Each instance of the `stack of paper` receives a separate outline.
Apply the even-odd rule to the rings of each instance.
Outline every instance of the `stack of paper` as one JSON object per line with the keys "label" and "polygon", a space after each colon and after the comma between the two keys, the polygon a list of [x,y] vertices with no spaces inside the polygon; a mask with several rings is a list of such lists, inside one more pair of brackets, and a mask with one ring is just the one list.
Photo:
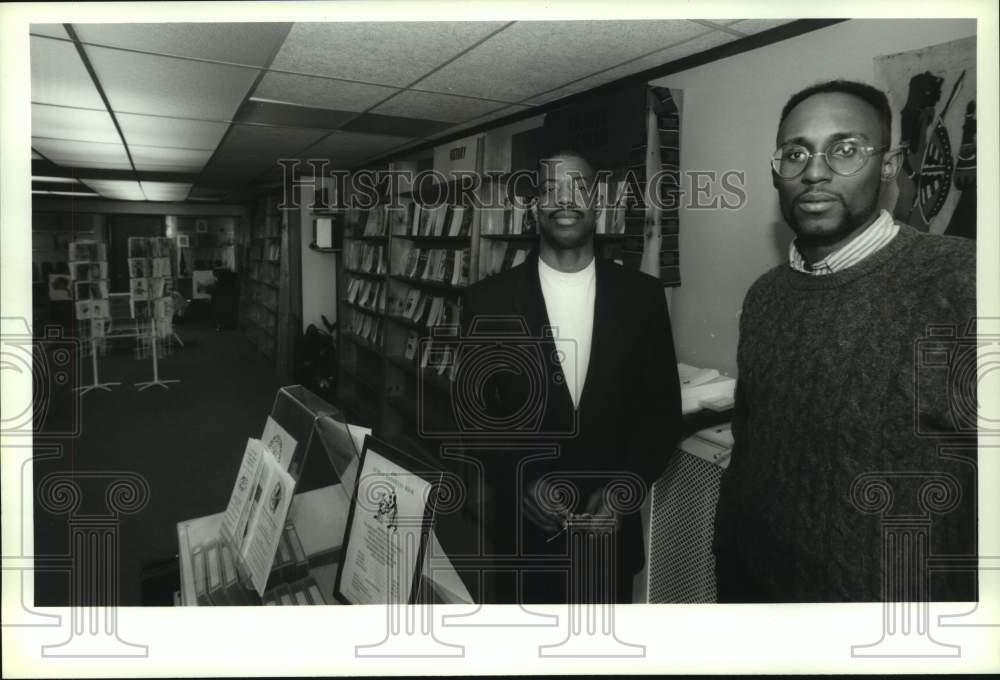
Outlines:
{"label": "stack of paper", "polygon": [[725,410],[732,407],[736,382],[734,378],[720,375],[716,369],[702,369],[684,364],[678,364],[678,371],[681,384],[682,410],[683,414],[693,413],[706,408],[718,411]]}

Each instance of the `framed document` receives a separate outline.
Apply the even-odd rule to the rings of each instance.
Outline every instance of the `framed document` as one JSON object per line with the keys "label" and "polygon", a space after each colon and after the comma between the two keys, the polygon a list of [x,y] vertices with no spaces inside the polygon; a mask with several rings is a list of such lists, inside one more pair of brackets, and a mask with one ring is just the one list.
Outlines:
{"label": "framed document", "polygon": [[371,436],[366,436],[348,516],[342,548],[342,557],[334,587],[333,598],[344,604],[410,604],[415,603],[419,588],[423,559],[435,515],[437,494],[444,473],[430,463],[392,447]]}

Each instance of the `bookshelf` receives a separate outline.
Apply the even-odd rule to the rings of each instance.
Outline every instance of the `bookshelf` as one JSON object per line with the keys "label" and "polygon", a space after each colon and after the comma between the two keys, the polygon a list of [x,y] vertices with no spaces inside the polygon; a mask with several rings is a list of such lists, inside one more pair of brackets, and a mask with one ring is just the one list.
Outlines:
{"label": "bookshelf", "polygon": [[389,211],[382,206],[367,210],[348,210],[343,218],[343,244],[337,273],[339,346],[338,395],[342,404],[358,422],[377,429],[381,425],[384,373],[384,320],[388,282],[387,277],[388,229]]}
{"label": "bookshelf", "polygon": [[[346,221],[341,265],[338,269],[338,310],[341,333],[339,396],[344,408],[392,444],[434,456],[437,441],[424,435],[424,425],[439,432],[454,431],[451,395],[463,294],[469,285],[522,263],[538,241],[537,228],[529,205],[534,189],[531,180],[542,146],[538,135],[544,122],[542,116],[439,146],[420,157],[405,158],[391,164],[388,169],[418,171],[430,168],[448,178],[457,170],[474,173],[479,185],[471,192],[458,191],[457,180],[438,184],[424,182],[404,189],[401,206],[391,210],[384,205],[353,213]],[[598,211],[595,244],[598,256],[637,269],[647,258],[646,209],[639,201],[626,199],[626,170],[633,169],[644,191],[649,143],[629,149],[627,167],[618,167],[598,189],[606,209]],[[664,285],[678,285],[677,211],[662,211],[656,216],[662,237],[657,254]],[[678,171],[676,106],[662,96],[657,110],[660,133],[650,142],[660,147],[656,159],[665,169]]]}
{"label": "bookshelf", "polygon": [[241,321],[247,338],[261,354],[275,362],[278,330],[278,309],[281,280],[281,213],[277,207],[277,196],[268,195],[255,201],[243,271],[243,284],[241,288]]}

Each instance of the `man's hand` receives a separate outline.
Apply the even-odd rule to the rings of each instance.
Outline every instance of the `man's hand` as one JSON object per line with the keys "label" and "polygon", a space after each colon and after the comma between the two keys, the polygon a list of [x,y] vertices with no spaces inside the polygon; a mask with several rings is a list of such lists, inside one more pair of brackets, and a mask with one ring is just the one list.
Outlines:
{"label": "man's hand", "polygon": [[609,518],[613,520],[613,524],[608,526],[608,531],[617,531],[621,528],[622,522],[622,515],[613,510],[607,503],[605,491],[605,486],[595,490],[589,497],[584,507],[584,516],[588,515],[597,518]]}
{"label": "man's hand", "polygon": [[[547,490],[545,483],[540,480],[534,480],[528,483],[522,504],[524,514],[533,525],[544,531],[553,532],[561,530],[571,510],[567,507],[559,507],[555,509],[550,508],[554,500]],[[547,498],[545,503],[538,502],[541,497]]]}

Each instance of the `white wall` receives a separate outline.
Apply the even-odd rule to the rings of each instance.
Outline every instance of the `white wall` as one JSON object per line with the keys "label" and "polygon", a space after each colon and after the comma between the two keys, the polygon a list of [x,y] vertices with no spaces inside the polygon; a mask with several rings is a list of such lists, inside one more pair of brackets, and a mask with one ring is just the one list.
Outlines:
{"label": "white wall", "polygon": [[313,323],[319,330],[326,330],[321,318],[323,314],[332,323],[337,321],[336,288],[336,278],[337,254],[320,252],[308,248],[314,235],[311,213],[307,208],[312,203],[314,187],[303,185],[298,199],[301,209],[301,261],[302,293],[302,333]]}
{"label": "white wall", "polygon": [[779,112],[792,93],[815,82],[841,77],[875,84],[873,57],[905,51],[975,35],[975,20],[852,20],[654,81],[653,85],[683,89],[683,108],[681,126],[681,167],[686,170],[745,170],[748,201],[741,210],[681,210],[681,287],[673,292],[671,312],[679,362],[715,367],[735,376],[739,313],[746,290],[756,278],[781,261],[791,237],[789,228],[782,221],[767,162],[773,150]]}

